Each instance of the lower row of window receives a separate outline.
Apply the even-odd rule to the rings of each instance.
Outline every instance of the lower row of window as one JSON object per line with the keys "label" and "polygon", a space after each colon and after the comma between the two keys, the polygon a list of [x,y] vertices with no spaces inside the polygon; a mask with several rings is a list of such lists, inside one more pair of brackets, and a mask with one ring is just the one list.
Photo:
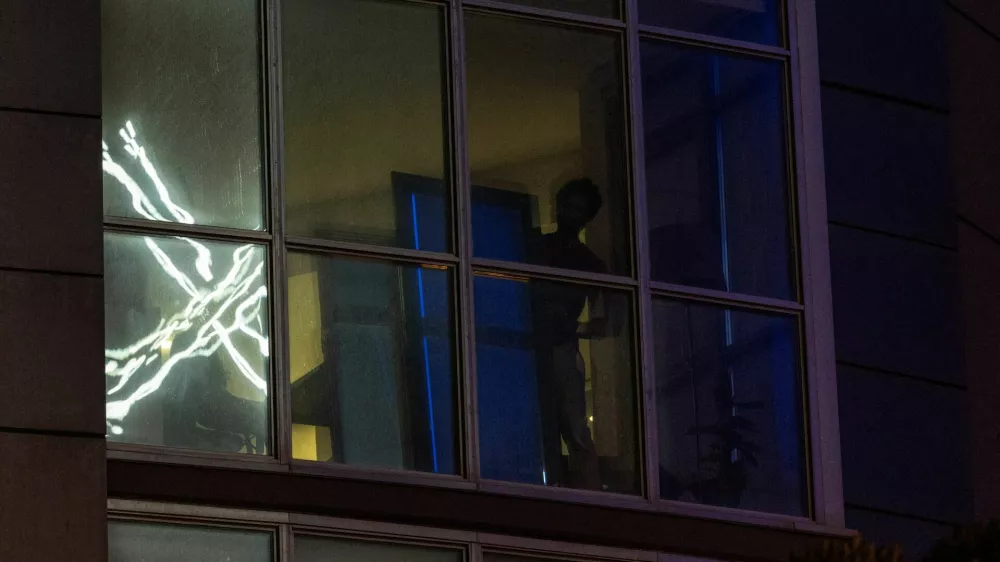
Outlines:
{"label": "lower row of window", "polygon": [[[451,474],[462,474],[460,378],[455,270],[446,266],[290,251],[287,257],[287,343],[291,405],[293,457],[300,460]],[[267,257],[263,246],[109,232],[105,237],[107,422],[109,440],[133,444],[271,455],[271,345]],[[631,494],[644,492],[635,303],[633,291],[476,270],[473,292],[480,476],[493,480]],[[797,515],[807,514],[798,317],[791,315],[654,296],[653,314],[656,420],[658,470],[661,498]]]}
{"label": "lower row of window", "polygon": [[[435,540],[423,545],[415,542],[388,542],[386,538],[368,537],[337,537],[294,533],[291,561],[284,554],[279,555],[275,529],[258,529],[229,526],[205,526],[193,524],[175,524],[130,520],[112,520],[109,524],[109,562],[175,562],[181,560],[189,562],[395,562],[464,562],[469,559],[466,544],[443,545]],[[509,553],[484,548],[481,562],[544,562],[553,558]],[[557,552],[549,554],[565,561],[570,560]],[[696,559],[686,557],[677,559],[692,562]]]}

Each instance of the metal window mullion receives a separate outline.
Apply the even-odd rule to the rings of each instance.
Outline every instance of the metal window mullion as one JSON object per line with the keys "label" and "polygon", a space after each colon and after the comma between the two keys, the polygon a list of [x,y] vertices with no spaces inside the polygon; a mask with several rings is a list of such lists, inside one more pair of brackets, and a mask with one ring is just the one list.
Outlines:
{"label": "metal window mullion", "polygon": [[627,84],[629,101],[630,144],[633,205],[633,234],[638,284],[637,304],[638,332],[638,354],[640,390],[637,394],[639,399],[639,420],[643,438],[642,457],[644,461],[644,476],[646,499],[653,504],[659,503],[659,459],[655,386],[654,355],[652,349],[653,328],[652,323],[652,301],[650,287],[650,260],[648,244],[648,218],[646,212],[646,190],[643,117],[641,80],[638,0],[624,0],[626,31]]}
{"label": "metal window mullion", "polygon": [[613,30],[621,30],[626,26],[621,20],[607,17],[593,16],[570,12],[536,7],[493,0],[460,0],[464,5],[479,12],[513,16],[522,16],[554,23],[573,24],[579,24]]}
{"label": "metal window mullion", "polygon": [[327,240],[293,236],[285,236],[285,247],[295,251],[301,251],[317,253],[323,253],[333,256],[358,257],[392,261],[393,260],[446,265],[454,265],[460,260],[454,255],[429,251],[387,246],[381,246],[334,240]]}
{"label": "metal window mullion", "polygon": [[122,217],[105,216],[103,220],[104,230],[108,232],[154,236],[172,237],[183,236],[215,241],[237,243],[265,244],[272,239],[272,234],[267,231],[258,231],[233,228],[169,222],[152,221]]}
{"label": "metal window mullion", "polygon": [[736,293],[718,290],[651,281],[650,288],[654,295],[672,299],[695,300],[727,307],[764,309],[787,313],[801,312],[804,308],[802,304],[794,301],[790,301],[741,293]]}
{"label": "metal window mullion", "polygon": [[288,338],[286,259],[285,239],[283,114],[281,44],[280,0],[263,0],[266,5],[267,27],[267,90],[268,94],[270,190],[268,199],[269,203],[272,240],[270,251],[272,319],[272,378],[274,386],[274,409],[273,418],[275,453],[280,462],[288,464],[292,458],[291,428],[292,422],[291,407],[290,368]]}
{"label": "metal window mullion", "polygon": [[608,274],[594,273],[578,270],[563,269],[527,263],[478,258],[471,259],[473,270],[479,272],[492,272],[517,276],[551,279],[556,282],[572,283],[577,282],[601,285],[625,289],[633,289],[637,284],[636,280],[632,278]]}
{"label": "metal window mullion", "polygon": [[647,25],[638,25],[638,30],[641,35],[653,38],[681,42],[719,50],[723,50],[754,55],[784,58],[790,56],[790,50],[782,47],[738,40],[669,28]]}
{"label": "metal window mullion", "polygon": [[789,63],[791,94],[794,175],[799,229],[801,296],[804,307],[805,394],[808,446],[807,450],[812,504],[812,517],[822,526],[843,527],[845,523],[842,482],[837,384],[831,287],[820,96],[820,85],[815,0],[788,0],[788,37],[791,56]]}
{"label": "metal window mullion", "polygon": [[276,552],[275,558],[277,562],[294,562],[294,532],[290,523],[284,523],[278,526]]}
{"label": "metal window mullion", "polygon": [[472,255],[472,222],[471,175],[468,157],[468,136],[465,78],[464,18],[461,0],[451,0],[448,13],[449,21],[449,62],[451,74],[450,99],[452,174],[452,192],[456,203],[454,212],[458,262],[458,325],[460,346],[461,406],[463,429],[461,437],[465,476],[478,486],[480,479],[478,417],[476,382],[476,361]]}

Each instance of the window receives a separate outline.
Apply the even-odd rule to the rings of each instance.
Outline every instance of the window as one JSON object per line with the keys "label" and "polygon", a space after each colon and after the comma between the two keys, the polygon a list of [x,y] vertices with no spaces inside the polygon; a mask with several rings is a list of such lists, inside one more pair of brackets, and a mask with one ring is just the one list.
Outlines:
{"label": "window", "polygon": [[414,562],[540,562],[556,560],[571,562],[622,562],[640,560],[659,560],[663,562],[712,562],[706,558],[694,558],[680,555],[532,539],[514,536],[485,534],[449,529],[398,525],[368,521],[326,518],[285,513],[228,510],[213,507],[109,500],[113,510],[109,517],[109,562],[220,562],[394,562],[403,560]]}
{"label": "window", "polygon": [[168,524],[131,520],[110,520],[108,527],[108,562],[174,562],[178,560],[193,562],[215,562],[221,560],[238,560],[242,562],[272,562],[274,558],[275,538],[273,532],[227,527],[213,527],[196,525]]}
{"label": "window", "polygon": [[[826,249],[805,215],[818,209],[805,187],[799,51],[793,50],[795,1],[765,0],[103,0],[105,258],[107,434],[115,455],[158,455],[174,461],[269,464],[286,470],[371,477],[597,503],[734,516],[731,507],[798,520],[825,518],[818,497],[830,477],[817,458],[835,425],[816,423],[818,411],[829,411],[822,334],[815,321],[827,290],[824,270],[810,270]],[[295,558],[378,557],[380,545],[302,536]],[[434,558],[455,553],[416,549],[412,556]]]}

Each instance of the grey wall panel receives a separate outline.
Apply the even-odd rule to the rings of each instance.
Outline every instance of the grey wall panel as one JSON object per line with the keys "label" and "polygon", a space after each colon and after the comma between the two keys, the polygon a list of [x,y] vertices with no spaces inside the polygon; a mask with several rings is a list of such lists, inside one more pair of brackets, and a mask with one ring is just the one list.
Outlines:
{"label": "grey wall panel", "polygon": [[962,381],[960,357],[960,334],[958,300],[957,252],[915,242],[838,226],[830,226],[832,278],[837,352],[838,360],[874,368],[950,382]]}
{"label": "grey wall panel", "polygon": [[28,108],[40,110],[95,115],[100,115],[100,0],[4,0],[0,15],[0,83],[0,107]]}
{"label": "grey wall panel", "polygon": [[35,114],[16,111],[0,111],[0,228],[4,229],[0,241],[0,268],[4,267],[95,274],[100,274],[103,268],[101,231],[102,197],[100,170],[100,123],[98,119]]}
{"label": "grey wall panel", "polygon": [[951,535],[954,528],[950,526],[906,517],[874,512],[869,510],[847,508],[846,513],[847,523],[850,528],[863,529],[864,538],[880,545],[891,545],[896,544],[902,547],[905,561],[914,562],[922,560],[937,540]]}
{"label": "grey wall panel", "polygon": [[963,522],[971,519],[972,507],[965,391],[901,377],[841,366],[838,370],[845,500],[849,504],[949,522]]}
{"label": "grey wall panel", "polygon": [[822,92],[828,209],[830,220],[951,246],[955,244],[955,204],[950,179],[951,164],[947,115],[833,88],[824,88]]}
{"label": "grey wall panel", "polygon": [[945,4],[939,0],[817,0],[818,37],[822,79],[939,107],[947,107],[947,91],[946,40],[943,16]]}

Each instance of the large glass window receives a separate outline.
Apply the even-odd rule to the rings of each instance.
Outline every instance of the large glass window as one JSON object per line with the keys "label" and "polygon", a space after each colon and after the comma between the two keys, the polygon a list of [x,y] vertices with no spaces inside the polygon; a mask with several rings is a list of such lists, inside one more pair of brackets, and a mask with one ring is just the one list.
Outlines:
{"label": "large glass window", "polygon": [[293,253],[288,256],[289,315],[293,456],[298,459],[446,473],[457,473],[456,415],[453,271],[443,267],[395,264],[370,260],[340,259],[305,253]]}
{"label": "large glass window", "polygon": [[105,361],[108,439],[120,442],[228,452],[268,454],[270,430],[268,418],[269,362],[268,302],[266,286],[267,262],[261,245],[214,242],[192,238],[110,233],[105,234]]}
{"label": "large glass window", "polygon": [[652,280],[668,283],[787,299],[794,299],[789,217],[782,68],[779,61],[739,57],[650,39],[641,43],[646,173],[647,214]]}
{"label": "large glass window", "polygon": [[524,483],[640,494],[639,458],[632,328],[632,303],[629,293],[594,286],[482,273],[475,277],[475,310],[481,468],[483,477]]}
{"label": "large glass window", "polygon": [[[250,460],[332,475],[368,470],[379,478],[663,508],[674,501],[809,516],[802,330],[811,312],[800,288],[794,159],[789,69],[797,54],[784,50],[784,1],[760,0],[102,0],[103,50],[107,433],[114,449],[238,463]],[[304,561],[337,558],[441,558],[456,552],[303,536],[296,539],[296,557]]]}
{"label": "large glass window", "polygon": [[249,229],[264,229],[262,106],[260,79],[260,28],[258,0],[102,0],[102,98],[104,193],[104,213],[110,216]]}
{"label": "large glass window", "polygon": [[[287,230],[290,235],[348,241],[447,252],[451,245],[445,92],[447,88],[444,43],[445,24],[442,6],[385,0],[289,0],[282,3],[285,170]],[[416,216],[408,210],[413,198],[419,199],[422,240],[412,237]]]}
{"label": "large glass window", "polygon": [[800,362],[798,325],[792,316],[657,298],[653,307],[656,398],[658,415],[660,496],[667,499],[798,515],[806,513],[805,469],[802,451],[802,394],[799,380]]}
{"label": "large glass window", "polygon": [[275,561],[274,546],[274,534],[270,532],[218,527],[208,527],[135,521],[110,521],[108,527],[108,562],[202,562],[238,561],[243,562],[271,562]]}
{"label": "large glass window", "polygon": [[652,26],[758,43],[773,44],[781,42],[782,0],[638,0],[640,23]]}
{"label": "large glass window", "polygon": [[476,257],[505,260],[600,273],[630,274],[629,213],[621,34],[568,27],[470,12],[465,19],[469,142],[473,211],[473,252]]}

